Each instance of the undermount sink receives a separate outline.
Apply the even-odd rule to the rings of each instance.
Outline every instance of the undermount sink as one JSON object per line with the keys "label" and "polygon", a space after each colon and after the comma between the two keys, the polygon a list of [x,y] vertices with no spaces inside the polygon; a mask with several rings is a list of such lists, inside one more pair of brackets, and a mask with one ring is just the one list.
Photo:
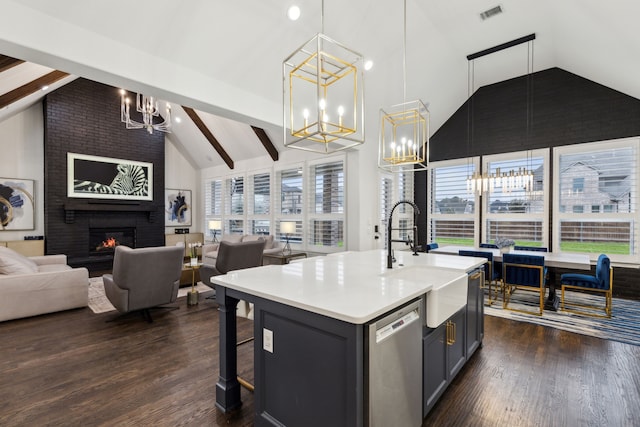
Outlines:
{"label": "undermount sink", "polygon": [[456,271],[440,269],[426,266],[414,265],[415,266],[397,267],[382,274],[386,277],[405,280],[416,282],[422,282],[432,285],[432,289],[426,295],[426,323],[428,327],[433,328],[437,327],[467,304],[467,296],[468,278],[467,274]]}

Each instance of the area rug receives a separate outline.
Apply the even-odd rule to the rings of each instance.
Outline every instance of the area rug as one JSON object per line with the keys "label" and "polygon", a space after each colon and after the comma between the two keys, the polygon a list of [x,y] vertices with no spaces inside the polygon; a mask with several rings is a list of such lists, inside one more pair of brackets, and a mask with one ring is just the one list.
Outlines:
{"label": "area rug", "polygon": [[[560,311],[545,310],[541,316],[502,309],[502,299],[500,298],[494,305],[485,307],[485,314],[493,316],[542,325],[580,334],[636,345],[640,345],[640,301],[636,301],[617,298],[613,298],[612,311],[612,317],[608,319],[601,319]],[[538,295],[532,292],[518,290],[512,295],[509,306],[510,307],[534,311],[538,309]],[[604,297],[591,295],[585,293],[565,291],[565,301],[600,305],[604,306]]]}
{"label": "area rug", "polygon": [[[101,277],[89,278],[89,307],[93,312],[97,314],[116,310],[105,295],[103,282]],[[205,292],[212,291],[212,289],[201,282],[199,282],[195,289],[201,292]],[[180,288],[178,292],[178,298],[185,297],[192,287],[186,287]]]}

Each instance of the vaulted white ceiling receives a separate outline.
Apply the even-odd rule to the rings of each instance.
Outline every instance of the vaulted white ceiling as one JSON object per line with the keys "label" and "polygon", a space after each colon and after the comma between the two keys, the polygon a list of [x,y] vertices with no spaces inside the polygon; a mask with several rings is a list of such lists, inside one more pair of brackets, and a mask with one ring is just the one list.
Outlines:
{"label": "vaulted white ceiling", "polygon": [[[118,87],[152,94],[173,103],[173,112],[182,112],[180,105],[195,108],[234,161],[267,155],[248,124],[264,128],[279,151],[284,149],[281,142],[282,90],[282,60],[321,29],[321,0],[246,0],[230,1],[193,0],[189,2],[138,0],[111,0],[107,2],[60,0],[0,0],[0,53]],[[378,108],[402,102],[405,86],[408,100],[419,98],[430,105],[432,134],[469,96],[467,55],[535,32],[534,71],[559,67],[640,99],[640,79],[636,78],[640,62],[640,39],[635,22],[640,14],[640,1],[616,0],[407,0],[406,83],[403,83],[403,0],[370,1],[366,0],[324,0],[324,33],[374,61],[374,67],[365,76],[366,121],[367,139],[376,143]],[[528,73],[526,44],[481,58],[475,62],[474,88]],[[171,138],[198,168],[225,164],[184,113],[182,123],[175,125]],[[303,13],[295,23],[286,18],[286,9],[296,1]],[[483,22],[478,13],[501,4],[503,13]],[[5,76],[0,74],[0,95],[17,76]]]}

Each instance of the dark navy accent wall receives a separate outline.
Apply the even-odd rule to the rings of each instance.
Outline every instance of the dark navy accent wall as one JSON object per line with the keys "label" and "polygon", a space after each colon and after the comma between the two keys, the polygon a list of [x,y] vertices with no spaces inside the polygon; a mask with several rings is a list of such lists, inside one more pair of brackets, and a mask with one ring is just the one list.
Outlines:
{"label": "dark navy accent wall", "polygon": [[[92,268],[92,261],[89,257],[89,227],[136,227],[136,247],[164,245],[163,201],[164,185],[164,133],[156,131],[151,135],[142,129],[128,131],[120,120],[120,95],[117,88],[83,79],[77,79],[46,96],[44,103],[45,143],[45,229],[47,254],[66,254],[71,265],[80,265]],[[72,198],[67,197],[67,156],[69,152],[153,163],[153,201],[130,202],[123,204],[116,201]]]}
{"label": "dark navy accent wall", "polygon": [[[430,139],[430,161],[435,161],[534,149],[550,148],[559,146],[636,136],[640,135],[640,100],[558,68],[552,68],[525,76],[482,87],[454,113]],[[637,284],[640,272],[630,269],[616,269],[614,280],[614,295],[640,298],[640,288]],[[427,212],[426,200],[427,180],[426,171],[415,175],[415,199],[422,212]],[[419,241],[425,242],[427,237],[426,216],[422,214],[419,223]],[[531,119],[527,136],[527,117],[529,113]],[[527,84],[528,78],[530,83],[529,90]]]}

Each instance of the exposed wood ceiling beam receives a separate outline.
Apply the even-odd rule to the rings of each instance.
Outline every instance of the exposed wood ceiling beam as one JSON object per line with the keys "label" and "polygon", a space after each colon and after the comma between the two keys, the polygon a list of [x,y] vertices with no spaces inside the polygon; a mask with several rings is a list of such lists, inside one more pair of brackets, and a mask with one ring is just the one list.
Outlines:
{"label": "exposed wood ceiling beam", "polygon": [[230,169],[234,169],[234,162],[226,152],[222,146],[197,114],[196,111],[189,107],[181,106],[205,137],[225,162]]}
{"label": "exposed wood ceiling beam", "polygon": [[0,55],[0,72],[2,72],[20,64],[24,63],[25,61],[13,58],[8,56],[2,55]]}
{"label": "exposed wood ceiling beam", "polygon": [[3,95],[0,95],[0,109],[1,109],[23,98],[37,92],[42,89],[42,87],[50,85],[70,75],[69,74],[61,71],[56,70],[15,89]]}
{"label": "exposed wood ceiling beam", "polygon": [[279,154],[276,148],[266,133],[262,128],[251,126],[251,127],[263,145],[266,150],[274,161],[279,161]]}

